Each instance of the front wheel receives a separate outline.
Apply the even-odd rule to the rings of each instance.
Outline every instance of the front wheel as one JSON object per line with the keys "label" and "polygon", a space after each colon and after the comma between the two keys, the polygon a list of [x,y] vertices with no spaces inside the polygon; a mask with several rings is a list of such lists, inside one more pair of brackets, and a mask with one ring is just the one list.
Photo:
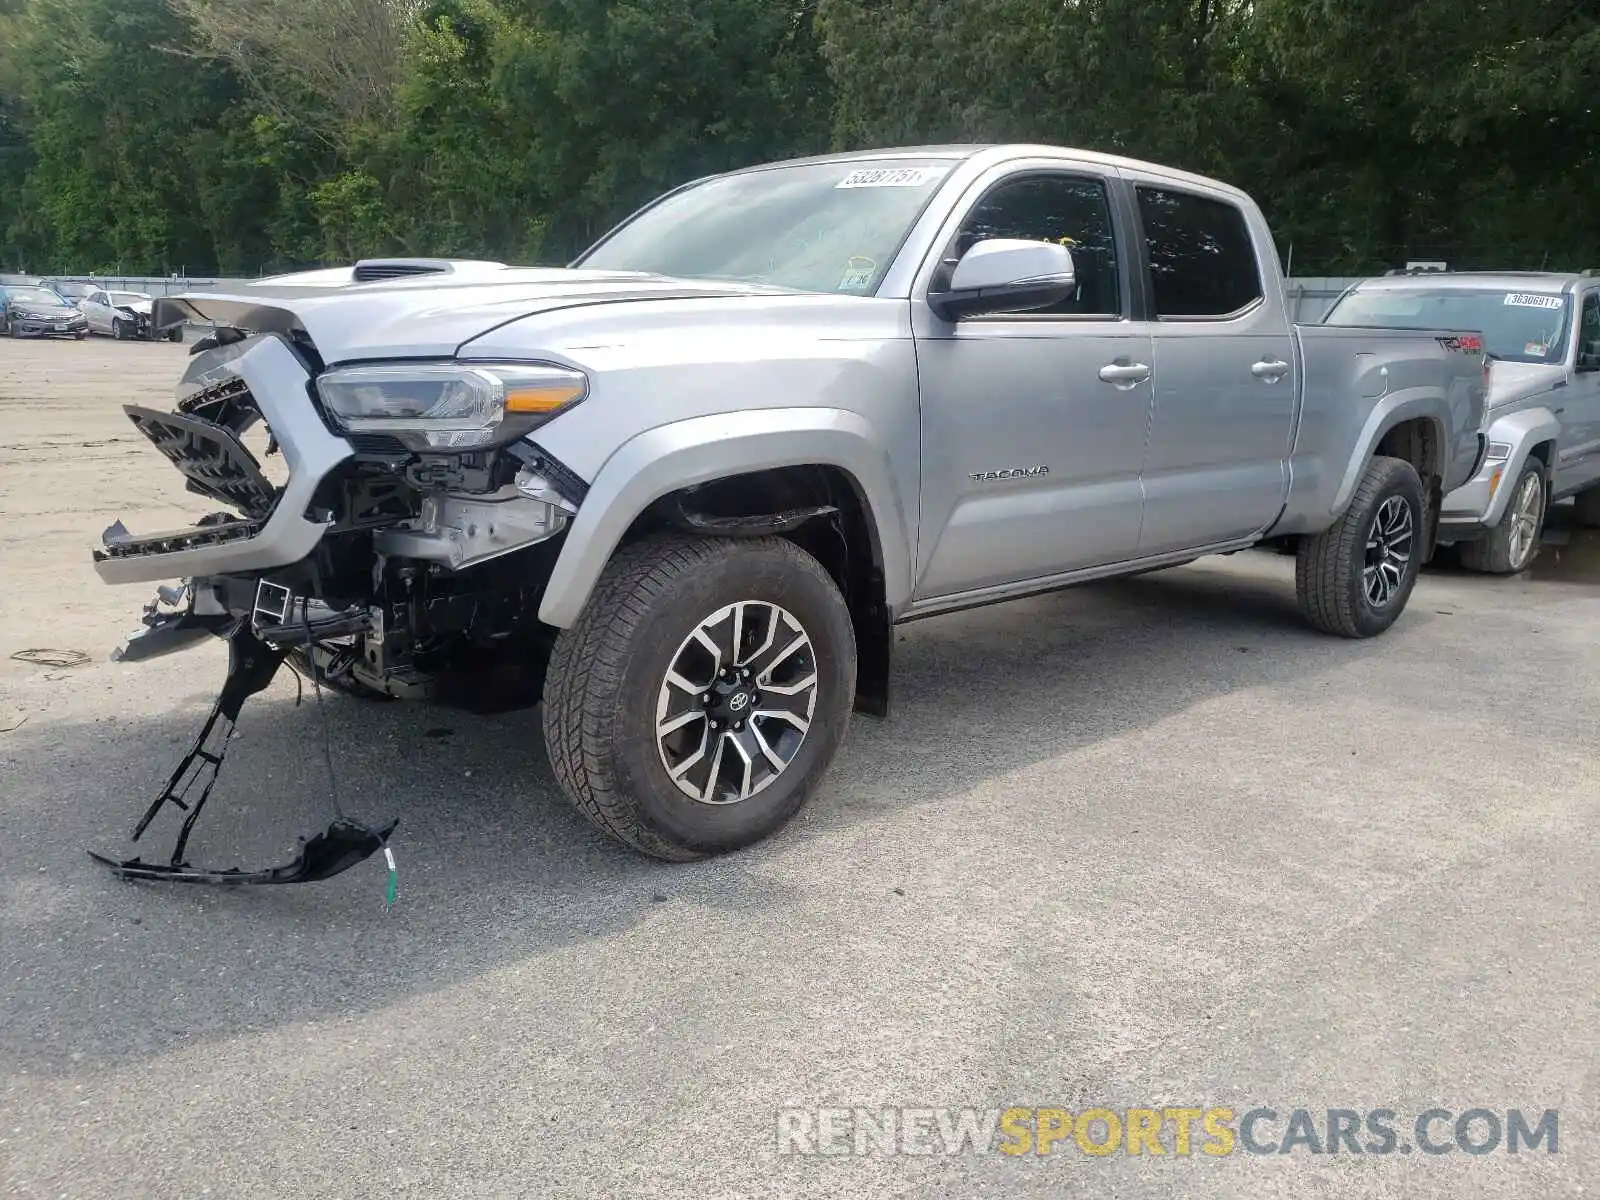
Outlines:
{"label": "front wheel", "polygon": [[115,340],[125,340],[127,336],[126,327],[125,323],[120,319],[114,319],[111,328],[112,335]]}
{"label": "front wheel", "polygon": [[1372,459],[1345,513],[1326,531],[1299,544],[1296,568],[1297,598],[1302,615],[1318,630],[1349,638],[1368,638],[1388,630],[1404,609],[1417,578],[1424,552],[1425,516],[1422,483],[1414,467],[1403,460],[1382,456]]}
{"label": "front wheel", "polygon": [[1481,537],[1463,545],[1460,554],[1463,565],[1472,570],[1499,575],[1515,574],[1527,569],[1538,552],[1546,508],[1545,482],[1542,464],[1532,460],[1524,468],[1515,486],[1505,512],[1499,522]]}
{"label": "front wheel", "polygon": [[544,701],[544,732],[555,776],[570,799],[601,832],[654,858],[685,861],[739,849],[765,838],[788,822],[814,792],[844,736],[854,704],[856,646],[849,611],[833,580],[813,557],[783,538],[721,539],[673,536],[644,539],[617,552],[576,624],[559,635],[550,662]]}

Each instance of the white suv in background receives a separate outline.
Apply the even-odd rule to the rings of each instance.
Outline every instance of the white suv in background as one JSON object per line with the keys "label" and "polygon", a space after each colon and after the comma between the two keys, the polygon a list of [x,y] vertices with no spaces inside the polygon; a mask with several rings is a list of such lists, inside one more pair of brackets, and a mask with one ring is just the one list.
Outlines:
{"label": "white suv in background", "polygon": [[1328,325],[1481,331],[1490,360],[1486,423],[1489,454],[1478,474],[1443,500],[1439,534],[1440,544],[1459,543],[1463,563],[1474,570],[1511,575],[1526,569],[1536,556],[1549,504],[1576,496],[1577,516],[1585,525],[1600,526],[1600,277],[1554,273],[1428,273],[1375,278],[1352,285],[1323,318]]}

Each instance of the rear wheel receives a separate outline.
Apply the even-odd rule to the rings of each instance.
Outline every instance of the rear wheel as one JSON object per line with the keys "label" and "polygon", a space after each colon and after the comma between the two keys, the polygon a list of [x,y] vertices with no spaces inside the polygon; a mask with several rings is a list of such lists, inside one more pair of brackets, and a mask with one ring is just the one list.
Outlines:
{"label": "rear wheel", "polygon": [[1538,552],[1546,507],[1545,479],[1542,464],[1535,460],[1525,466],[1515,486],[1505,512],[1499,522],[1480,538],[1463,544],[1460,550],[1461,563],[1471,570],[1502,575],[1519,573],[1529,566]]}
{"label": "rear wheel", "polygon": [[842,742],[854,703],[856,648],[849,612],[831,577],[812,556],[782,538],[716,539],[673,536],[647,539],[622,549],[609,564],[579,620],[556,639],[545,690],[544,730],[554,773],[570,800],[605,834],[652,857],[679,862],[730,851],[758,842],[786,824],[812,795]]}
{"label": "rear wheel", "polygon": [[1421,565],[1425,527],[1422,483],[1414,467],[1404,460],[1380,456],[1372,459],[1345,513],[1328,530],[1299,544],[1296,569],[1297,597],[1302,614],[1317,629],[1343,637],[1366,638],[1385,632],[1404,610]]}

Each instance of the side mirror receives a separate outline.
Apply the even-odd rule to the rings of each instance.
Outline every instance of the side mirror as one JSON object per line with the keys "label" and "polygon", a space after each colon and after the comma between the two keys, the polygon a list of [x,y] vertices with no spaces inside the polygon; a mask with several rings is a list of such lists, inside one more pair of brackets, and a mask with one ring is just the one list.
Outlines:
{"label": "side mirror", "polygon": [[928,304],[943,320],[956,321],[964,317],[989,313],[1018,312],[1050,307],[1070,297],[1075,286],[1075,270],[1071,253],[1065,246],[1044,242],[1008,239],[988,239],[975,243],[958,262],[945,289],[929,293]]}
{"label": "side mirror", "polygon": [[1587,372],[1600,371],[1600,340],[1580,340],[1577,352],[1575,365],[1577,372]]}

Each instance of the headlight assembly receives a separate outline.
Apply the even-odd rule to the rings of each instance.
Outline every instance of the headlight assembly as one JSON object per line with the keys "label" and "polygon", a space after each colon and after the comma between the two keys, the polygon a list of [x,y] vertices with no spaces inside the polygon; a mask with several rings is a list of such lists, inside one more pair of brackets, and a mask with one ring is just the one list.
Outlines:
{"label": "headlight assembly", "polygon": [[586,396],[588,380],[581,372],[549,364],[481,364],[418,362],[335,368],[318,377],[317,389],[330,419],[348,433],[390,433],[412,450],[466,451],[495,446],[515,439]]}

